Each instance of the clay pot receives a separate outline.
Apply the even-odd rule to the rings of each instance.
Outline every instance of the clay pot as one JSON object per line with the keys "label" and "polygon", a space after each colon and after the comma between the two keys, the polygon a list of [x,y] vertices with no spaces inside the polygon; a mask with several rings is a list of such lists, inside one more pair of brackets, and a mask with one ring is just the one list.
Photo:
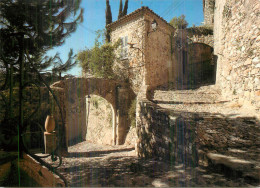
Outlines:
{"label": "clay pot", "polygon": [[55,127],[55,120],[53,116],[52,115],[48,115],[45,122],[45,128],[48,133],[50,133],[54,131]]}

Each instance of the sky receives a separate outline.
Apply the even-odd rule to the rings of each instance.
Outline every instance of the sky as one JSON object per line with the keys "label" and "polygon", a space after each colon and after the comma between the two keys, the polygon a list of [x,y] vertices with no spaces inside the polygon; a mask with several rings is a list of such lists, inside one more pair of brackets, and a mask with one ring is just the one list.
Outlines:
{"label": "sky", "polygon": [[[70,48],[72,48],[75,54],[84,49],[94,47],[94,41],[96,36],[95,31],[105,29],[105,18],[106,0],[82,0],[81,6],[84,10],[83,18],[84,20],[77,28],[76,32],[72,33],[70,37],[68,37],[63,45],[55,48],[51,50],[46,54],[49,56],[54,56],[56,52],[59,52],[62,60],[65,62],[68,56]],[[203,20],[203,4],[202,0],[129,0],[128,9],[128,14],[134,11],[142,6],[147,6],[157,14],[163,18],[168,22],[174,17],[184,14],[188,23],[189,23],[188,28],[194,25],[199,26]],[[110,4],[111,8],[113,21],[117,21],[119,6],[119,0],[110,0]],[[66,73],[76,76],[81,76],[81,69],[77,64],[75,67]],[[123,0],[123,6],[125,1]]]}

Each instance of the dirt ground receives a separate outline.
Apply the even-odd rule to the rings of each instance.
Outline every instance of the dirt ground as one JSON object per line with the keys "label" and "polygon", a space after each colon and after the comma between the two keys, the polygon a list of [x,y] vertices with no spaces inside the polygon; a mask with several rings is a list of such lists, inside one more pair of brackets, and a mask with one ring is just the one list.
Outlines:
{"label": "dirt ground", "polygon": [[69,186],[76,187],[99,187],[103,186],[108,187],[169,187],[167,186],[174,187],[198,187],[205,186],[210,187],[214,186],[237,187],[257,186],[256,184],[248,183],[245,179],[237,177],[233,173],[229,176],[220,174],[216,171],[206,166],[193,167],[186,167],[182,164],[174,164],[174,162],[157,159],[142,160],[137,157],[134,148],[130,146],[119,146],[99,145],[91,143],[85,141],[69,147],[69,155],[63,158],[63,164],[58,169],[61,174],[64,175],[68,182]]}

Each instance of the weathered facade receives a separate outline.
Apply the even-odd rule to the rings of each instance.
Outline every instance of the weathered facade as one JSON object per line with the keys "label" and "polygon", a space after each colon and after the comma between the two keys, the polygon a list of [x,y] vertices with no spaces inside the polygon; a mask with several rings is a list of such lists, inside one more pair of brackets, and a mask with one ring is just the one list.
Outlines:
{"label": "weathered facade", "polygon": [[119,39],[123,41],[121,52],[118,53],[121,55],[121,61],[118,66],[124,69],[134,91],[138,95],[144,92],[149,99],[149,92],[160,86],[178,88],[187,88],[187,85],[195,85],[205,79],[204,77],[215,68],[212,64],[212,51],[213,41],[212,30],[208,29],[201,30],[177,30],[147,7],[143,7],[130,14],[107,26],[107,27],[111,32],[111,40],[114,44]]}
{"label": "weathered facade", "polygon": [[204,24],[209,26],[213,26],[214,24],[214,18],[215,0],[203,0],[203,4],[204,20]]}
{"label": "weathered facade", "polygon": [[214,19],[215,17],[214,28],[214,53],[217,58],[217,84],[222,90],[223,95],[231,100],[238,100],[243,105],[254,108],[259,115],[260,111],[260,27],[259,29],[260,21],[260,2],[257,0],[240,1],[230,0],[216,0],[215,4]]}
{"label": "weathered facade", "polygon": [[[193,42],[192,44],[185,46],[185,40],[180,41],[176,40],[174,44],[182,44],[182,50],[173,47],[173,57],[177,59],[176,62],[187,62],[187,64],[180,64],[178,72],[185,72],[189,75],[195,73],[198,77],[203,67],[203,62],[211,61],[216,66],[216,83],[212,88],[206,85],[206,90],[202,90],[203,95],[196,95],[190,93],[187,95],[198,102],[189,101],[189,98],[185,98],[185,92],[196,92],[196,90],[177,91],[167,100],[166,94],[157,100],[149,101],[145,99],[141,99],[137,105],[137,131],[138,137],[136,147],[139,157],[156,157],[169,159],[174,162],[180,162],[186,165],[186,160],[193,163],[188,165],[207,164],[221,165],[234,172],[240,173],[242,177],[255,179],[256,183],[260,179],[259,174],[259,155],[256,148],[259,148],[259,136],[260,85],[259,81],[260,77],[260,31],[259,27],[260,23],[259,15],[260,7],[260,2],[256,0],[242,1],[244,0],[204,0],[204,16],[206,25],[214,28],[214,41],[212,41],[212,34],[207,36],[203,34],[198,37],[187,34],[183,31],[178,38],[187,39],[182,36],[188,36]],[[217,92],[219,102],[211,96],[214,87]],[[235,154],[237,148],[245,150],[244,154]],[[183,73],[183,78],[182,82],[185,82],[185,73]],[[250,168],[242,164],[250,164]],[[169,94],[170,96],[170,91],[162,91]],[[204,101],[210,99],[212,97],[212,101]],[[204,95],[207,91],[209,95]],[[187,57],[187,61],[183,60]],[[196,69],[193,69],[194,64]],[[251,159],[249,155],[253,156]]]}
{"label": "weathered facade", "polygon": [[[119,39],[123,39],[123,42],[127,49],[124,49],[121,66],[127,70],[128,77],[133,89],[136,94],[139,92],[141,87],[146,86],[150,88],[154,88],[157,86],[165,84],[174,79],[173,74],[172,76],[174,64],[171,53],[171,37],[174,33],[175,29],[159,16],[147,7],[143,7],[107,26],[111,31],[111,41],[115,42]],[[155,21],[157,24],[157,28],[153,29],[151,23]]]}

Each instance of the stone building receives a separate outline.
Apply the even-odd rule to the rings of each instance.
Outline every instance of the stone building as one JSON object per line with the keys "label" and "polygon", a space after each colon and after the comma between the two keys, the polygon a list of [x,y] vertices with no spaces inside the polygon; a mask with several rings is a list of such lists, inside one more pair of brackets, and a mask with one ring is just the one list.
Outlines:
{"label": "stone building", "polygon": [[[210,41],[212,35],[200,37],[189,37],[190,33],[188,30],[177,30],[162,18],[147,7],[143,7],[131,13],[112,23],[107,26],[107,29],[111,31],[111,42],[115,43],[118,39],[122,39],[122,46],[118,53],[120,55],[121,61],[118,65],[121,70],[125,70],[124,74],[129,79],[131,86],[136,94],[146,93],[160,86],[170,88],[186,88],[190,85],[195,85],[198,83],[203,81],[208,74],[204,71],[210,71],[215,67],[210,64],[212,57],[212,48],[213,44]],[[206,41],[207,40],[201,40],[201,38],[208,40],[205,44],[200,41]]]}
{"label": "stone building", "polygon": [[175,30],[170,24],[147,7],[143,7],[133,12],[110,24],[106,27],[111,30],[111,42],[113,43],[122,38],[122,48],[120,53],[121,61],[119,66],[124,69],[130,82],[132,87],[136,94],[139,93],[141,86],[145,87],[154,88],[160,85],[166,84],[174,79],[173,71],[174,64],[171,51],[172,46],[171,43],[171,36],[174,34]]}

